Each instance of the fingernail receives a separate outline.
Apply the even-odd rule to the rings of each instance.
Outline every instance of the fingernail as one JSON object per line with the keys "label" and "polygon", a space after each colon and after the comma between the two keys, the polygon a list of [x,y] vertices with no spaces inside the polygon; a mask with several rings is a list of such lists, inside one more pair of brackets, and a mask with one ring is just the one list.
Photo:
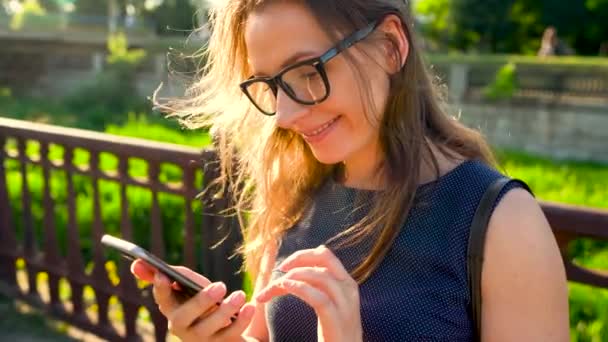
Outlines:
{"label": "fingernail", "polygon": [[265,289],[263,290],[262,290],[257,294],[255,295],[254,299],[259,302],[264,301],[267,293],[267,290]]}
{"label": "fingernail", "polygon": [[244,293],[242,291],[238,291],[233,293],[227,299],[227,303],[233,306],[239,306],[244,301],[245,297]]}
{"label": "fingernail", "polygon": [[218,283],[214,283],[210,285],[209,286],[208,291],[207,291],[209,295],[213,297],[217,297],[221,296],[223,291],[225,291],[225,286],[223,283],[219,282]]}
{"label": "fingernail", "polygon": [[160,284],[162,281],[162,275],[158,272],[156,272],[154,277],[154,281],[156,284]]}
{"label": "fingernail", "polygon": [[251,317],[252,317],[255,312],[255,306],[251,304],[245,304],[241,309],[239,314],[239,318],[243,317],[243,318],[247,319]]}

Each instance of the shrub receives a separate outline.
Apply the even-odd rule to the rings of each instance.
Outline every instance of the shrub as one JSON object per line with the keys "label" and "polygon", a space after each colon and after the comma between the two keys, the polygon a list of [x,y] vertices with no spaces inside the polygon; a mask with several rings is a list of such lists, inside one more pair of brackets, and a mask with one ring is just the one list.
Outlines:
{"label": "shrub", "polygon": [[512,62],[505,65],[499,69],[493,82],[487,86],[484,90],[484,96],[490,100],[506,100],[511,99],[517,89],[516,78],[516,65]]}
{"label": "shrub", "polygon": [[105,122],[113,121],[113,116],[130,111],[144,111],[150,106],[145,99],[136,95],[137,91],[135,80],[137,69],[141,64],[146,55],[144,51],[140,49],[129,50],[127,41],[123,33],[108,37],[108,54],[106,68],[97,75],[92,83],[86,84],[73,93],[67,96],[64,100],[69,110],[74,113],[90,115],[91,126],[97,127]]}

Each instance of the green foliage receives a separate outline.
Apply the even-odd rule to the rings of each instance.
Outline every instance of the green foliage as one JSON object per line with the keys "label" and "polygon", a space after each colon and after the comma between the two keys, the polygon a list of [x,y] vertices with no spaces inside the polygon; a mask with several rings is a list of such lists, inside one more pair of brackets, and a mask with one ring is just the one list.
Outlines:
{"label": "green foliage", "polygon": [[[104,125],[103,118],[108,116],[102,112],[97,113],[89,111],[81,113],[77,115],[69,109],[65,103],[51,99],[36,98],[19,96],[0,96],[0,116],[37,122],[50,122],[57,125],[96,130],[104,130]],[[101,118],[95,119],[95,114]],[[11,91],[7,88],[3,88],[8,92]],[[96,124],[96,122],[102,125]]]}
{"label": "green foliage", "polygon": [[79,89],[66,97],[65,102],[69,111],[81,115],[87,114],[91,117],[89,124],[93,127],[103,127],[105,123],[114,121],[112,116],[130,111],[144,111],[148,105],[144,98],[137,96],[138,91],[135,82],[137,69],[142,62],[146,55],[144,51],[139,49],[129,50],[125,34],[119,33],[108,38],[108,46],[109,54],[106,68],[97,75],[93,82],[84,85]]}
{"label": "green foliage", "polygon": [[[600,43],[608,41],[608,4],[607,0],[562,1],[546,0],[445,0],[438,1],[420,0],[415,3],[414,9],[422,25],[422,32],[432,41],[437,41],[437,33],[444,35],[440,41],[443,46],[435,49],[437,51],[457,49],[461,51],[466,51],[535,54],[539,49],[543,32],[548,25],[556,27],[561,40],[573,48],[581,55],[598,55]],[[438,31],[439,27],[451,28],[444,32]]]}
{"label": "green foliage", "polygon": [[142,49],[129,49],[127,39],[125,33],[119,33],[108,36],[107,48],[110,53],[107,58],[107,62],[111,65],[119,65],[123,64],[131,68],[135,68],[142,62],[146,55],[146,52]]}
{"label": "green foliage", "polygon": [[196,16],[196,10],[195,1],[185,0],[164,0],[158,7],[145,11],[144,16],[154,22],[155,30],[158,35],[188,35],[191,31],[199,26]]}
{"label": "green foliage", "polygon": [[107,1],[91,0],[76,0],[74,4],[75,4],[75,13],[80,15],[97,16],[106,16],[108,11],[108,6]]}
{"label": "green foliage", "polygon": [[0,5],[0,28],[9,28],[14,31],[25,31],[46,32],[60,28],[64,28],[68,22],[68,18],[67,14],[60,11],[58,5],[53,0],[26,0],[22,2],[20,10],[16,12],[9,18]]}
{"label": "green foliage", "polygon": [[516,78],[516,65],[511,62],[500,68],[496,75],[495,80],[489,85],[484,89],[484,96],[491,100],[506,100],[511,99],[517,89]]}
{"label": "green foliage", "polygon": [[[101,131],[107,130],[119,135],[138,136],[148,139],[166,141],[163,135],[167,135],[177,143],[188,144],[190,137],[197,137],[199,133],[183,130],[175,120],[168,120],[158,113],[150,113],[147,105],[148,113],[144,110],[138,112],[120,113],[113,113],[109,114],[102,108],[86,108],[82,111],[74,111],[61,99],[57,101],[52,99],[15,96],[0,96],[0,116],[43,123],[51,123],[57,125]],[[10,88],[0,88],[0,94],[10,95]],[[150,136],[153,132],[156,136]],[[157,129],[149,127],[159,127]],[[181,129],[183,134],[179,133]]]}
{"label": "green foliage", "polygon": [[23,9],[12,16],[10,26],[11,30],[20,30],[29,23],[34,22],[43,18],[46,13],[44,9],[37,0],[25,0],[22,5]]}
{"label": "green foliage", "polygon": [[6,87],[0,87],[0,99],[10,99],[12,95],[12,92],[10,88]]}
{"label": "green foliage", "polygon": [[[605,310],[608,306],[608,290],[595,288],[586,285],[571,283],[569,287],[570,320],[571,324],[571,341],[578,342],[582,342],[586,341],[593,342],[608,341],[608,311]],[[608,256],[603,254],[604,267],[606,264],[606,259]]]}
{"label": "green foliage", "polygon": [[138,115],[134,113],[129,113],[127,122],[122,125],[115,125],[111,124],[106,127],[106,133],[122,136],[126,136],[171,143],[196,147],[208,146],[211,142],[211,138],[207,132],[188,130],[182,129],[174,121],[170,128],[166,119],[164,123],[153,123],[146,115],[142,114]]}
{"label": "green foliage", "polygon": [[420,27],[422,32],[427,39],[427,43],[433,44],[435,50],[439,48],[438,46],[447,44],[447,40],[451,38],[457,29],[451,19],[450,4],[450,0],[419,0],[414,3],[414,10],[422,24]]}
{"label": "green foliage", "polygon": [[525,180],[531,187],[538,197],[545,200],[583,206],[608,209],[608,198],[606,194],[606,179],[608,179],[608,166],[600,163],[572,161],[558,161],[514,151],[502,151],[498,155],[502,168],[508,175]]}
{"label": "green foliage", "polygon": [[[510,47],[511,51],[517,51],[518,39],[528,34],[527,40],[534,34],[537,42],[536,47],[540,46],[540,38],[545,28],[550,25],[556,27],[560,38],[575,49],[579,53],[590,55],[597,55],[600,43],[607,40],[608,34],[608,25],[605,24],[608,19],[608,2],[603,0],[560,1],[545,0],[517,0],[520,5],[520,11],[511,15],[511,19],[522,35],[511,38]],[[526,13],[527,18],[523,19],[517,16],[522,13]]]}
{"label": "green foliage", "polygon": [[509,32],[507,17],[514,0],[486,0],[482,1],[474,0],[451,0],[451,4],[450,9],[452,13],[452,18],[454,26],[458,28],[454,35],[454,42],[457,48],[471,50],[471,49],[485,51],[495,52],[499,51],[499,43],[503,41]]}
{"label": "green foliage", "polygon": [[66,2],[62,0],[38,0],[38,3],[39,1],[41,7],[44,8],[45,11],[49,12],[53,12],[57,13],[62,11],[62,4]]}

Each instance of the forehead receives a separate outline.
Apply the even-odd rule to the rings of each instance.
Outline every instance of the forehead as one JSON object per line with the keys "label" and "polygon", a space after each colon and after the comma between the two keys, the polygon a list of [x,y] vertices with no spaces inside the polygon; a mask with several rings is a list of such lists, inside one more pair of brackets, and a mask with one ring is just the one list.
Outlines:
{"label": "forehead", "polygon": [[279,71],[285,62],[295,55],[299,55],[302,59],[319,55],[331,46],[330,40],[308,8],[297,3],[281,2],[276,2],[252,13],[246,23],[244,36],[248,54],[248,61],[255,74],[264,74],[268,75]]}

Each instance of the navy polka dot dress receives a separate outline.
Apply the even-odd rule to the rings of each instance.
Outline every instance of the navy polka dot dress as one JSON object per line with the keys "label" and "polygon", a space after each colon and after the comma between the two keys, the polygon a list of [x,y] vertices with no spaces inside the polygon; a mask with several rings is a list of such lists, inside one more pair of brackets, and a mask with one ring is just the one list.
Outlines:
{"label": "navy polka dot dress", "polygon": [[[422,185],[418,188],[415,203],[405,224],[385,258],[370,278],[359,286],[364,341],[472,341],[473,327],[470,312],[470,297],[467,284],[466,257],[469,229],[477,206],[486,188],[495,180],[504,176],[480,161],[470,159],[433,182]],[[331,238],[363,217],[374,196],[374,192],[346,187],[332,180],[328,180],[317,193],[309,209],[297,225],[284,234],[277,257],[276,266],[285,258],[298,250],[317,247],[328,242]],[[313,309],[295,296],[287,295],[275,298],[267,304],[266,315],[271,341],[317,341],[317,319]],[[328,245],[348,270],[352,270],[373,244],[373,238],[354,246],[336,248]],[[519,185],[510,182],[498,198],[496,204],[508,190]],[[281,276],[277,270],[272,278]]]}

